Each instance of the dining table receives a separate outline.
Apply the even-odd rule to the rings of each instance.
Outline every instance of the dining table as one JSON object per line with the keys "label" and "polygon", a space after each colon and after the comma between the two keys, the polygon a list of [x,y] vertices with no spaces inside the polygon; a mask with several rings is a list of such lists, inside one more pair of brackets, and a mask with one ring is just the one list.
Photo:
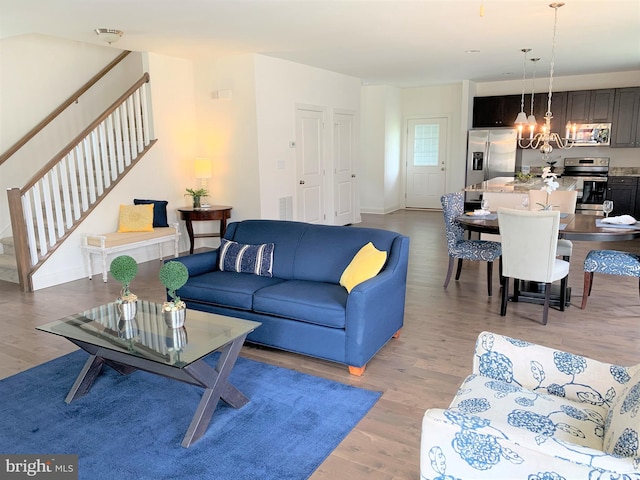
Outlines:
{"label": "dining table", "polygon": [[[640,238],[640,222],[631,225],[619,224],[609,224],[603,223],[603,217],[581,214],[565,214],[561,213],[560,222],[559,238],[575,241],[625,241]],[[499,234],[499,229],[497,213],[492,212],[486,215],[464,214],[456,218],[456,222],[466,230],[473,232]]]}
{"label": "dining table", "polygon": [[[560,213],[560,226],[558,237],[573,241],[596,241],[600,242],[615,241],[626,241],[640,238],[640,221],[632,225],[603,223],[603,217],[593,215]],[[467,231],[472,232],[495,234],[499,234],[499,226],[497,212],[491,212],[485,215],[477,215],[472,211],[456,217],[456,222]],[[544,303],[545,286],[536,282],[523,282],[518,298],[511,298],[510,301],[520,301],[539,304]],[[550,305],[555,306],[560,306],[560,289],[559,285],[552,285]],[[571,292],[571,287],[567,286],[565,306],[570,306]]]}

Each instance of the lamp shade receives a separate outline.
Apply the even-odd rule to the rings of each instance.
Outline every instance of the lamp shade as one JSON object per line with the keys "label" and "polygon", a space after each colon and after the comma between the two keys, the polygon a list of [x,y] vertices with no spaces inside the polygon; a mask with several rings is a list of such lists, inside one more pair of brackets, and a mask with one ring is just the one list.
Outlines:
{"label": "lamp shade", "polygon": [[517,125],[522,124],[527,124],[527,115],[522,110],[518,115],[514,123]]}
{"label": "lamp shade", "polygon": [[206,178],[211,178],[212,174],[212,169],[211,160],[206,158],[196,158],[194,164],[195,178],[203,179]]}

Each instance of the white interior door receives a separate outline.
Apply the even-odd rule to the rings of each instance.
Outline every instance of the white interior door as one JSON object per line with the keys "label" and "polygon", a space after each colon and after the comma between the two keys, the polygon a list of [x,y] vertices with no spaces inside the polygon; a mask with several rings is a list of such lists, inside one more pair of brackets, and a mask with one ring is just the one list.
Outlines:
{"label": "white interior door", "polygon": [[416,208],[441,208],[440,198],[445,192],[448,121],[446,117],[414,119],[408,121],[407,137],[406,198],[406,206]]}
{"label": "white interior door", "polygon": [[296,203],[296,220],[311,223],[323,223],[325,218],[324,209],[324,147],[324,111],[320,108],[316,109],[298,107],[296,111],[296,170],[297,174]]}
{"label": "white interior door", "polygon": [[355,128],[354,115],[346,113],[334,113],[334,120],[333,134],[334,170],[334,225],[347,225],[355,222],[355,150]]}

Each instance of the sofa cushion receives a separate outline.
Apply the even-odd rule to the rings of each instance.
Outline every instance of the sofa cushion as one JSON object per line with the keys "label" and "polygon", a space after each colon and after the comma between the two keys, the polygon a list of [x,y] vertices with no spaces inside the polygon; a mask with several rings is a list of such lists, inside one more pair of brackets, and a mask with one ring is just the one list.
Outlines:
{"label": "sofa cushion", "polygon": [[602,451],[604,432],[604,424],[608,410],[606,406],[578,403],[553,395],[531,391],[514,384],[478,375],[471,375],[464,381],[451,405],[450,410],[486,419],[491,422],[491,426],[515,443],[540,449],[551,455],[560,454],[561,446],[566,441],[574,449],[579,446]]}
{"label": "sofa cushion", "polygon": [[324,326],[339,328],[345,328],[346,315],[345,311],[348,294],[344,288],[336,284],[291,280],[263,288],[255,293],[253,307],[256,312],[284,317]]}
{"label": "sofa cushion", "polygon": [[274,244],[269,243],[258,245],[252,245],[242,244],[222,238],[219,250],[218,258],[219,262],[218,266],[220,271],[227,271],[271,277],[273,260]]}
{"label": "sofa cushion", "polygon": [[251,310],[253,306],[253,296],[255,292],[265,287],[280,283],[285,280],[269,277],[250,275],[243,275],[233,272],[227,272],[215,271],[189,278],[188,283],[176,292],[184,301],[193,300],[247,310]]}
{"label": "sofa cushion", "polygon": [[224,238],[240,243],[251,244],[274,243],[275,247],[273,257],[273,263],[272,276],[280,278],[293,279],[293,266],[296,259],[296,253],[302,236],[309,224],[299,222],[268,220],[244,220],[244,221],[230,223],[225,233]]}
{"label": "sofa cushion", "polygon": [[340,278],[340,284],[350,293],[353,288],[359,284],[377,275],[383,267],[387,257],[387,253],[376,249],[370,241],[359,250],[342,274]]}
{"label": "sofa cushion", "polygon": [[394,239],[398,237],[397,233],[389,231],[356,227],[317,225],[310,225],[300,240],[300,244],[296,251],[293,278],[298,280],[317,281],[338,284],[342,274],[362,246],[370,242],[380,251],[390,252]]}
{"label": "sofa cushion", "polygon": [[609,411],[606,421],[604,444],[604,451],[617,456],[626,457],[639,457],[639,451],[640,417],[640,369],[630,380],[627,390],[617,398]]}

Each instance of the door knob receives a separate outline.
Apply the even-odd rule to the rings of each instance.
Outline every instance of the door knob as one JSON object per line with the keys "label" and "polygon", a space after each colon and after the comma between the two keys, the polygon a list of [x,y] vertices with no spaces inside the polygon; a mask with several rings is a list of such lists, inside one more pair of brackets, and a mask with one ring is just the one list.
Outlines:
{"label": "door knob", "polygon": [[300,185],[304,185],[305,183],[305,181],[304,180],[300,180],[299,183]]}
{"label": "door knob", "polygon": [[351,178],[356,178],[356,175],[355,174],[351,174]]}

